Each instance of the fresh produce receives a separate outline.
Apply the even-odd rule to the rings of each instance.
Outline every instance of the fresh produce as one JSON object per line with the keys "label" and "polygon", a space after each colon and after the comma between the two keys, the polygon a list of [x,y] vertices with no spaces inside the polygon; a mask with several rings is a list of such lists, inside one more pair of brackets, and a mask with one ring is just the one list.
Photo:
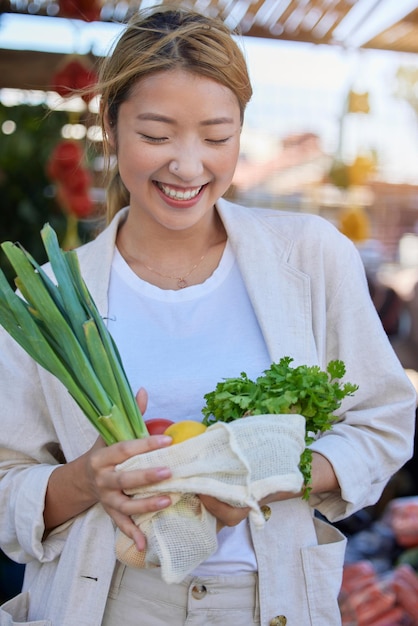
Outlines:
{"label": "fresh produce", "polygon": [[372,619],[372,621],[363,622],[359,621],[356,626],[413,626],[410,622],[404,620],[408,618],[402,608],[398,606],[394,606],[383,614],[378,617]]}
{"label": "fresh produce", "polygon": [[0,323],[5,329],[33,359],[62,382],[84,413],[108,444],[120,441],[148,436],[148,432],[126,376],[118,350],[100,315],[81,275],[77,256],[74,250],[65,252],[60,249],[55,231],[47,223],[40,233],[57,283],[53,282],[27,251],[17,244],[5,241],[1,246],[16,273],[15,283],[23,298],[14,292],[4,274],[0,270]]}
{"label": "fresh produce", "polygon": [[418,577],[413,568],[406,564],[397,566],[390,571],[379,573],[369,560],[361,560],[357,562],[346,564],[343,571],[343,578],[339,600],[343,626],[407,626],[418,626]]}
{"label": "fresh produce", "polygon": [[382,581],[376,580],[369,583],[363,588],[358,588],[351,593],[349,602],[351,609],[354,613],[356,618],[356,624],[366,625],[371,624],[375,624],[377,619],[381,619],[390,611],[395,607],[396,599],[396,595],[392,589]]}
{"label": "fresh produce", "polygon": [[164,434],[164,432],[168,427],[174,423],[173,421],[163,418],[152,418],[145,421],[145,425],[150,435]]}
{"label": "fresh produce", "polygon": [[388,517],[391,528],[393,531],[397,542],[400,546],[408,548],[418,546],[418,497],[402,497],[394,499],[389,506]]}
{"label": "fresh produce", "polygon": [[343,572],[343,576],[341,588],[342,593],[347,596],[348,595],[355,590],[363,588],[377,579],[376,571],[371,561],[364,559],[345,566]]}
{"label": "fresh produce", "polygon": [[[208,426],[216,421],[231,422],[247,415],[274,414],[300,414],[306,418],[306,432],[305,441],[307,446],[313,442],[317,434],[329,430],[337,419],[333,414],[340,406],[343,399],[354,394],[358,386],[347,382],[343,384],[339,381],[346,373],[345,364],[339,360],[330,361],[325,372],[317,366],[302,365],[295,368],[290,367],[293,359],[286,356],[273,365],[254,381],[250,380],[244,371],[239,378],[228,378],[218,383],[214,391],[208,393],[204,396],[206,403],[202,411],[204,416],[203,423]],[[310,494],[312,451],[307,447],[302,454],[299,467],[304,479],[305,487],[303,496],[306,500]]]}
{"label": "fresh produce", "polygon": [[392,584],[396,595],[398,603],[415,623],[416,625],[418,622],[418,576],[412,567],[406,564],[397,566],[394,570]]}
{"label": "fresh produce", "polygon": [[207,427],[203,423],[192,420],[185,420],[178,422],[171,425],[164,431],[164,434],[171,436],[173,440],[172,444],[180,443],[205,432]]}
{"label": "fresh produce", "polygon": [[418,572],[418,547],[414,547],[405,549],[398,557],[396,563],[400,565],[407,564],[411,566],[414,570]]}

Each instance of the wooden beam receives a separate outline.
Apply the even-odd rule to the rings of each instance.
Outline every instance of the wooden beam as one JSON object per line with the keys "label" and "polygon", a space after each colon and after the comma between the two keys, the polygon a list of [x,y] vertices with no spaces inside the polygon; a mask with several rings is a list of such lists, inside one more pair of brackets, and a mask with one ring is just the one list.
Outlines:
{"label": "wooden beam", "polygon": [[36,51],[0,49],[0,88],[10,88],[46,91],[50,89],[51,81],[52,77],[68,55],[61,53],[40,52]]}

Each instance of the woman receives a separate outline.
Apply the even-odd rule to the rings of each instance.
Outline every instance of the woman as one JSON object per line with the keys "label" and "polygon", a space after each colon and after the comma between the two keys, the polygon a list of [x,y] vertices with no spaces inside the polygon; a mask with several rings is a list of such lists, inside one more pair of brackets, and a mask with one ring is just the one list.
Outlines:
{"label": "woman", "polygon": [[170,476],[170,468],[162,467],[145,472],[115,472],[115,466],[131,456],[169,445],[171,439],[159,436],[105,447],[62,386],[34,363],[2,332],[0,353],[3,414],[0,473],[0,544],[11,558],[27,564],[23,595],[3,608],[4,614],[55,626],[105,626],[206,624],[335,626],[341,622],[337,603],[345,543],[337,529],[315,517],[315,508],[332,522],[376,501],[390,476],[412,455],[415,394],[389,344],[370,300],[361,261],[353,246],[326,221],[312,216],[238,207],[222,199],[231,182],[238,157],[240,133],[251,88],[243,55],[223,23],[185,10],[159,9],[133,19],[104,63],[100,79],[102,99],[101,120],[108,154],[115,152],[117,162],[108,191],[108,226],[95,240],[78,250],[83,275],[118,345],[133,389],[140,389],[137,400],[148,418],[199,419],[204,396],[219,380],[246,371],[250,377],[258,376],[273,362],[288,354],[298,363],[325,365],[337,357],[346,363],[348,379],[360,385],[357,394],[345,401],[341,422],[313,444],[312,493],[309,503],[294,494],[274,493],[263,502],[267,522],[263,531],[254,530],[248,520],[248,511],[202,496],[203,503],[219,522],[218,550],[178,586],[163,583],[157,569],[134,569],[114,562],[115,526],[143,549],[146,541],[130,516],[171,506],[168,496],[133,501],[123,493],[127,489],[160,481]]}

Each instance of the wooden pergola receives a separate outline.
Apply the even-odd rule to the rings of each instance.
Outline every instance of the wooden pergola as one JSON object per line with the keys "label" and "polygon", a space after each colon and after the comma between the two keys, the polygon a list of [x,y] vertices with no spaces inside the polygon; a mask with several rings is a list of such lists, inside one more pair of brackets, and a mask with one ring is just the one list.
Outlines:
{"label": "wooden pergola", "polygon": [[[220,16],[232,27],[238,27],[244,36],[339,46],[349,48],[358,47],[418,54],[418,1],[400,0],[376,0],[371,3],[364,0],[192,0],[184,1],[178,0],[174,4],[192,6],[201,11]],[[48,89],[50,77],[63,60],[64,54],[26,50],[0,49],[0,88]],[[1,13],[24,13],[43,16],[60,17],[59,0],[0,0],[0,34],[1,30]],[[154,3],[148,0],[101,0],[100,21],[125,23],[137,10]]]}

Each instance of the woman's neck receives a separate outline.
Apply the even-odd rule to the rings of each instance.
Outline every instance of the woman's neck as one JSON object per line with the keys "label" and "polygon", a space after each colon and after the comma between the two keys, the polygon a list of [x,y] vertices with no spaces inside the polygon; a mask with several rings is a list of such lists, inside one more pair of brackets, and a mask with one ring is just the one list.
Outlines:
{"label": "woman's neck", "polygon": [[202,282],[211,275],[218,265],[224,249],[227,238],[226,231],[216,211],[211,220],[206,224],[200,224],[193,228],[186,230],[178,231],[166,229],[159,225],[150,225],[141,220],[128,218],[120,228],[116,243],[119,251],[133,271],[144,280],[165,289],[178,289]]}

